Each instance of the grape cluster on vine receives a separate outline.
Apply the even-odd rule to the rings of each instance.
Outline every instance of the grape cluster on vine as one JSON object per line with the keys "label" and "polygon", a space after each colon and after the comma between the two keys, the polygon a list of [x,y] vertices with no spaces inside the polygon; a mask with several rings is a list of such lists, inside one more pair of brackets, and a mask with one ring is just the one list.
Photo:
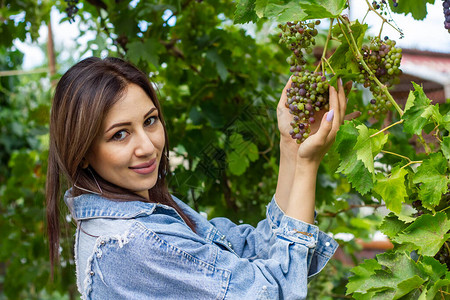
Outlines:
{"label": "grape cluster on vine", "polygon": [[444,25],[445,29],[447,29],[450,34],[450,0],[444,0],[443,3],[444,21]]}
{"label": "grape cluster on vine", "polygon": [[310,71],[305,68],[306,62],[303,51],[310,54],[315,43],[315,36],[317,36],[318,32],[315,26],[320,24],[319,20],[315,21],[306,22],[296,21],[278,25],[282,31],[280,35],[280,43],[285,43],[292,53],[287,59],[287,62],[290,66],[290,71],[293,73],[291,79],[291,86],[287,90],[287,101],[285,105],[294,116],[291,125],[290,136],[299,143],[303,142],[310,134],[310,125],[316,121],[314,115],[318,111],[323,108],[328,109],[328,92],[329,84],[325,75],[321,72]]}
{"label": "grape cluster on vine", "polygon": [[67,7],[65,10],[69,19],[69,22],[71,22],[75,20],[74,18],[78,11],[79,10],[77,6],[76,5],[78,4],[79,0],[65,0],[66,4],[67,2]]}
{"label": "grape cluster on vine", "polygon": [[[396,42],[386,37],[383,40],[377,37],[372,40],[370,45],[363,45],[362,50],[363,60],[378,80],[388,88],[400,82],[399,76],[403,73],[400,69],[400,64],[402,56],[402,49],[395,47]],[[392,105],[380,87],[376,83],[371,76],[361,64],[360,69],[359,82],[371,90],[373,97],[370,101],[372,107],[368,114],[376,117],[385,114]]]}

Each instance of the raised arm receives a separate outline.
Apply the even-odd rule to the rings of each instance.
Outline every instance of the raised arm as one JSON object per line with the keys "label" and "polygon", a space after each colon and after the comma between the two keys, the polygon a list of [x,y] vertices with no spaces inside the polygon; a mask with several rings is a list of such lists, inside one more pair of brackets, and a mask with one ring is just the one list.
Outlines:
{"label": "raised arm", "polygon": [[285,107],[286,97],[286,89],[290,86],[291,81],[288,82],[284,90],[277,108],[278,126],[281,134],[280,145],[280,165],[275,198],[281,209],[289,216],[312,224],[314,220],[315,194],[317,171],[323,157],[331,146],[334,141],[340,125],[343,122],[346,108],[346,99],[344,90],[341,80],[338,80],[338,92],[334,87],[330,87],[330,112],[321,111],[316,115],[318,120],[322,118],[320,124],[313,124],[310,136],[299,146],[295,140],[290,137],[289,132],[291,128],[290,123],[292,116],[289,112],[289,109]]}

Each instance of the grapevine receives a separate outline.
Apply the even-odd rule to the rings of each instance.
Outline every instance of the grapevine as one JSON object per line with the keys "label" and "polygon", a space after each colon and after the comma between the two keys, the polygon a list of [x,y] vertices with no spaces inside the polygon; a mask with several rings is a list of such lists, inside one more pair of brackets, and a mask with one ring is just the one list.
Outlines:
{"label": "grapevine", "polygon": [[[402,73],[400,68],[401,56],[401,49],[395,47],[396,42],[386,37],[382,40],[376,36],[371,42],[370,46],[364,45],[362,49],[363,59],[372,72],[381,83],[387,87],[391,87],[395,84],[399,83],[399,77]],[[392,102],[389,101],[387,96],[376,83],[371,80],[370,75],[361,64],[360,66],[361,73],[359,76],[359,80],[364,86],[369,88],[373,95],[373,99],[369,100],[372,107],[368,114],[379,118],[389,110],[392,106]]]}

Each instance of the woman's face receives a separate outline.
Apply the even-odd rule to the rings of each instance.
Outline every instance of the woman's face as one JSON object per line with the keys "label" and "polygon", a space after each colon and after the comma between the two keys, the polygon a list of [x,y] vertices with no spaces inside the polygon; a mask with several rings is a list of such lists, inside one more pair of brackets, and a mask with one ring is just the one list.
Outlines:
{"label": "woman's face", "polygon": [[158,112],[155,106],[143,89],[134,84],[130,84],[123,98],[113,105],[103,121],[100,133],[94,141],[86,157],[87,161],[102,178],[116,185],[129,190],[148,199],[148,189],[152,188],[157,182],[159,165],[165,142],[165,138],[163,126],[158,117]]}

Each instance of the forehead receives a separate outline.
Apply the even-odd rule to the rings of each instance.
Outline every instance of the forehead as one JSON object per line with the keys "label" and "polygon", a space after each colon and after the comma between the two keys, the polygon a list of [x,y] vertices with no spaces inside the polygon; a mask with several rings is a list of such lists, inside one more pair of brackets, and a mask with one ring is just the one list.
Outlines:
{"label": "forehead", "polygon": [[134,84],[130,84],[125,91],[125,92],[121,99],[116,102],[111,108],[105,117],[104,121],[104,125],[107,126],[108,124],[120,122],[129,122],[136,118],[142,118],[151,108],[155,107],[154,103],[144,91],[142,88]]}

